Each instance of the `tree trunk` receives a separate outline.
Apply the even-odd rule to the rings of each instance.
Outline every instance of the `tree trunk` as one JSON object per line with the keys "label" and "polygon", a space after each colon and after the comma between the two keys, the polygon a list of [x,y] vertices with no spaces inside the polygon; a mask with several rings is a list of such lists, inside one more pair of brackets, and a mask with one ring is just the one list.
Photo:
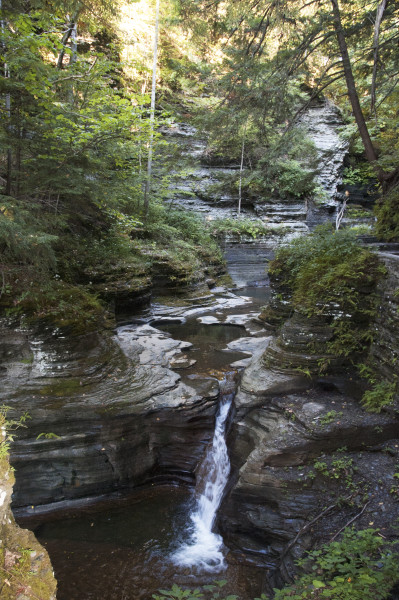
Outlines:
{"label": "tree trunk", "polygon": [[[5,191],[5,195],[10,196],[12,188],[12,152],[10,147],[8,147],[7,152],[7,169]],[[6,93],[5,98],[5,113],[9,123],[8,128],[9,132],[11,129],[11,98],[10,93]],[[10,74],[8,66],[5,62],[3,67],[4,71],[4,78],[9,80]],[[5,22],[1,17],[1,31],[4,40]],[[0,11],[3,11],[2,0],[0,0]]]}
{"label": "tree trunk", "polygon": [[152,80],[151,97],[150,120],[150,133],[148,157],[147,170],[147,176],[144,195],[144,210],[145,218],[147,218],[149,209],[149,198],[151,186],[152,167],[153,145],[154,132],[155,110],[156,84],[157,57],[158,45],[159,15],[160,0],[156,0],[156,4],[155,27],[154,36],[153,59]]}
{"label": "tree trunk", "polygon": [[244,159],[245,139],[245,133],[244,131],[244,136],[242,141],[241,160],[240,167],[239,188],[238,208],[237,212],[238,216],[239,216],[241,212],[242,192],[242,178]]}
{"label": "tree trunk", "polygon": [[72,53],[70,56],[69,65],[73,65],[77,60],[77,19],[75,19],[71,33],[71,47]]}
{"label": "tree trunk", "polygon": [[69,39],[73,34],[74,30],[76,35],[77,24],[77,21],[80,9],[77,9],[72,16],[67,26],[67,30],[64,34],[62,41],[62,48],[59,55],[57,63],[57,68],[62,70],[63,64],[63,60],[65,53],[65,49]]}
{"label": "tree trunk", "polygon": [[387,0],[382,0],[377,8],[375,21],[373,43],[373,68],[371,88],[371,111],[373,111],[377,121],[376,106],[376,82],[378,61],[379,45],[379,36],[380,28],[384,12],[387,4]]}
{"label": "tree trunk", "polygon": [[383,179],[383,171],[376,163],[377,159],[377,155],[369,134],[369,133],[361,107],[355,84],[344,31],[342,25],[338,0],[331,0],[333,10],[334,24],[343,65],[344,73],[346,81],[349,99],[351,103],[353,112],[362,141],[367,159],[373,166],[380,181]]}

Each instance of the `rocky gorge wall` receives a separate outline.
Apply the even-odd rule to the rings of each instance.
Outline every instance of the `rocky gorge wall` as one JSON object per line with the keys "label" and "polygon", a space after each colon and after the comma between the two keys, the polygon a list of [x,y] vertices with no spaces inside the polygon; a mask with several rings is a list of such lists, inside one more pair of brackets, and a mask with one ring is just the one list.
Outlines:
{"label": "rocky gorge wall", "polygon": [[[320,355],[309,354],[307,342],[317,340],[319,349],[328,341],[331,331],[320,322],[287,312],[283,295],[273,305],[272,311],[264,311],[268,318],[279,314],[284,323],[252,359],[244,374],[236,400],[237,415],[230,439],[235,476],[221,509],[220,526],[229,547],[245,556],[247,561],[266,566],[268,574],[265,583],[265,590],[292,581],[296,570],[294,561],[316,544],[330,542],[347,525],[379,528],[384,538],[395,539],[397,535],[395,525],[399,517],[397,474],[399,467],[399,419],[398,402],[376,414],[367,412],[359,402],[362,392],[358,380],[339,364],[334,365],[329,376],[311,378],[304,373],[313,372]],[[387,266],[387,276],[379,287],[379,310],[374,326],[374,339],[370,353],[378,371],[392,382],[397,376],[396,361],[399,348],[398,327],[398,256],[381,256]]]}
{"label": "rocky gorge wall", "polygon": [[14,481],[14,474],[5,451],[6,435],[3,426],[0,435],[0,595],[3,600],[28,600],[33,597],[42,600],[55,600],[56,594],[56,583],[49,557],[45,549],[39,544],[31,531],[19,527],[15,522],[11,509],[11,498]]}
{"label": "rocky gorge wall", "polygon": [[18,475],[14,491],[14,507],[25,507],[26,512],[34,512],[37,505],[52,503],[64,503],[150,482],[175,481],[192,483],[194,469],[212,432],[218,394],[218,382],[213,378],[193,379],[192,388],[182,383],[178,374],[170,369],[172,361],[184,361],[184,350],[190,345],[172,339],[148,325],[119,328],[115,337],[110,334],[94,334],[71,337],[44,335],[40,338],[26,332],[3,329],[3,363],[1,400],[11,407],[10,414],[29,414],[26,429],[21,429],[12,446],[11,461]]}

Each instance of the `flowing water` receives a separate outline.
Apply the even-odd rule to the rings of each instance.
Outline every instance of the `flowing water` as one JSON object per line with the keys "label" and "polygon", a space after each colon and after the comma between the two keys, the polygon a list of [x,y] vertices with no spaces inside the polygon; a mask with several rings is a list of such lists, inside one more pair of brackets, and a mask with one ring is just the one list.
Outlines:
{"label": "flowing water", "polygon": [[173,584],[192,589],[210,584],[216,579],[228,580],[222,595],[236,594],[243,600],[249,600],[260,594],[262,573],[257,567],[245,564],[224,546],[222,538],[214,529],[217,514],[230,473],[230,465],[225,438],[226,428],[235,391],[235,372],[228,366],[242,354],[230,351],[224,346],[248,334],[243,325],[238,325],[245,313],[251,315],[264,298],[264,291],[257,299],[258,291],[252,289],[253,301],[244,306],[217,313],[218,323],[205,324],[215,317],[205,316],[179,323],[156,324],[177,339],[190,340],[199,363],[195,365],[201,376],[217,372],[220,383],[219,407],[215,422],[214,435],[197,470],[195,490],[168,486],[157,486],[137,491],[131,496],[108,500],[102,505],[68,512],[28,523],[50,555],[58,583],[57,600],[147,600],[160,589],[170,589]]}
{"label": "flowing water", "polygon": [[225,561],[223,551],[223,542],[222,537],[212,531],[218,509],[220,505],[230,471],[230,464],[225,437],[226,422],[233,401],[234,391],[231,380],[233,374],[229,372],[221,389],[221,399],[216,420],[214,436],[211,444],[208,448],[204,459],[197,474],[197,492],[198,496],[196,508],[191,515],[193,526],[190,540],[182,545],[172,556],[173,562],[180,566],[195,567],[206,571],[218,573],[225,568]]}

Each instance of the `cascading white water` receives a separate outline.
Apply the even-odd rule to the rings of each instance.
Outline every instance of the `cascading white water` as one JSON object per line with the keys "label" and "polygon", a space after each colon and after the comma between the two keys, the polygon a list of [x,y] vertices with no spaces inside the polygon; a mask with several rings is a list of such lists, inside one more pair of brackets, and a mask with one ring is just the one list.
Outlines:
{"label": "cascading white water", "polygon": [[230,465],[225,438],[225,430],[226,422],[232,402],[234,394],[223,392],[216,421],[214,435],[212,443],[208,448],[204,459],[198,471],[196,492],[198,496],[196,508],[191,515],[193,527],[190,541],[182,545],[172,556],[172,561],[179,566],[194,567],[200,570],[211,572],[221,571],[225,566],[224,557],[222,551],[223,541],[221,536],[212,532],[217,510],[220,504],[230,471]]}

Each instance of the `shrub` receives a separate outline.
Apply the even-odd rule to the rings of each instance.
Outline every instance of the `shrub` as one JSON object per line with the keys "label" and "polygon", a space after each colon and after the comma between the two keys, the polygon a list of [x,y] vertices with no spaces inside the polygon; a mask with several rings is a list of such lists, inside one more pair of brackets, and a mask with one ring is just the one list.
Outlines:
{"label": "shrub", "polygon": [[280,590],[276,590],[275,600],[284,600],[288,598],[292,600],[320,600],[324,599],[337,600],[382,600],[388,597],[392,587],[399,579],[399,556],[396,550],[396,545],[380,537],[376,529],[367,529],[359,531],[352,529],[346,529],[341,540],[332,542],[323,546],[317,550],[310,552],[305,560],[299,561],[299,565],[305,568],[307,572],[298,579],[295,583]]}
{"label": "shrub", "polygon": [[375,228],[376,230],[376,234],[384,240],[389,241],[399,241],[399,185],[397,185],[377,203],[374,210],[377,220]]}
{"label": "shrub", "polygon": [[386,381],[381,381],[373,385],[372,389],[366,391],[362,398],[362,403],[368,412],[380,413],[383,408],[393,404],[395,393],[397,388],[397,384]]}
{"label": "shrub", "polygon": [[321,317],[331,324],[335,335],[328,345],[329,351],[338,356],[347,356],[365,350],[371,340],[370,322],[376,311],[376,285],[384,272],[376,254],[362,247],[357,241],[355,234],[347,230],[335,231],[328,225],[316,229],[314,233],[306,237],[298,238],[280,249],[271,263],[269,271],[271,276],[292,291],[292,305],[299,311],[310,317]]}
{"label": "shrub", "polygon": [[210,227],[211,231],[214,236],[220,236],[226,234],[233,235],[239,237],[246,236],[251,237],[254,239],[261,236],[277,234],[281,234],[284,232],[284,228],[272,228],[267,226],[260,220],[253,220],[245,218],[229,218],[227,219],[217,219],[210,222]]}

